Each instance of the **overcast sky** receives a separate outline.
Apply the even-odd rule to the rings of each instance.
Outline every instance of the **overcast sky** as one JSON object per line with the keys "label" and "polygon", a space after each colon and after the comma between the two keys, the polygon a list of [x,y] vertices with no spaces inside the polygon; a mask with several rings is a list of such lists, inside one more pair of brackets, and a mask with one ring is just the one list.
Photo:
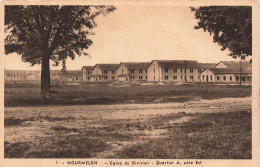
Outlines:
{"label": "overcast sky", "polygon": [[[72,62],[71,58],[67,60],[67,70],[80,70],[82,66],[90,65],[94,65],[98,63],[117,63],[129,61],[132,62],[148,62],[155,59],[178,60],[196,60],[203,63],[217,63],[220,61],[224,61],[235,60],[228,56],[229,51],[221,51],[219,45],[213,42],[213,37],[209,35],[209,33],[202,30],[195,30],[193,28],[197,21],[194,17],[194,13],[191,13],[189,7],[145,6],[117,6],[117,10],[104,17],[105,16],[99,16],[96,21],[98,26],[94,30],[96,35],[92,37],[93,45],[86,51],[92,56],[86,57],[87,56],[76,57]],[[30,63],[25,63],[21,61],[21,56],[14,54],[5,56],[5,69],[14,69],[18,70],[31,69],[33,70],[40,69],[40,65],[30,66]],[[51,67],[51,69],[61,69],[61,67]]]}

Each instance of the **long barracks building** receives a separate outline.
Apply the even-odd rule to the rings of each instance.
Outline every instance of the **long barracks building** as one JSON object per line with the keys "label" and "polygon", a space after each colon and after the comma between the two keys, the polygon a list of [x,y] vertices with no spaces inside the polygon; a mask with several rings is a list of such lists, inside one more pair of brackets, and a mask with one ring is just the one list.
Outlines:
{"label": "long barracks building", "polygon": [[229,83],[240,82],[240,76],[243,82],[251,82],[252,66],[249,62],[245,61],[241,62],[233,61],[222,61],[217,64],[211,63],[199,63],[198,61],[190,60],[154,60],[150,62],[123,62],[119,64],[98,64],[94,66],[82,66],[82,82],[105,82],[109,81],[128,82],[134,81],[145,82],[225,82]]}

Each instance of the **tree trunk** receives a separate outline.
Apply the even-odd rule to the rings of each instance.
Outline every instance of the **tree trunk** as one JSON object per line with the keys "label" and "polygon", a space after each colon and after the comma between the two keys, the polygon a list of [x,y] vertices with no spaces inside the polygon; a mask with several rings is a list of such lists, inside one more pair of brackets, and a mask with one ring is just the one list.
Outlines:
{"label": "tree trunk", "polygon": [[51,93],[50,76],[50,69],[49,60],[49,56],[46,55],[42,57],[42,61],[41,74],[41,97],[44,101],[45,100],[51,99]]}
{"label": "tree trunk", "polygon": [[240,67],[240,87],[242,84],[241,71],[242,69],[242,56],[241,54]]}

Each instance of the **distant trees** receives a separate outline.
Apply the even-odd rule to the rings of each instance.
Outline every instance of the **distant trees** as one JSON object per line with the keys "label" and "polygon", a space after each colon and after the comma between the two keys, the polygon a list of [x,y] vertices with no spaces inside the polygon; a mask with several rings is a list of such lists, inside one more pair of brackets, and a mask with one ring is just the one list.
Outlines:
{"label": "distant trees", "polygon": [[76,55],[88,55],[83,50],[88,49],[92,42],[89,38],[89,36],[94,34],[90,30],[96,26],[95,19],[100,14],[105,15],[117,9],[113,6],[5,6],[5,32],[10,33],[5,39],[5,54],[16,53],[22,56],[22,61],[29,62],[33,65],[37,64],[41,64],[41,97],[44,99],[51,99],[50,69],[49,65],[51,59],[57,65],[62,62],[64,72],[66,69],[65,64],[67,57],[74,59]]}
{"label": "distant trees", "polygon": [[198,29],[202,28],[204,31],[208,31],[213,37],[213,41],[217,43],[222,46],[221,50],[227,49],[231,52],[230,55],[235,58],[240,57],[244,59],[248,56],[252,56],[252,8],[249,6],[210,6],[208,7],[201,7],[197,8],[191,7],[191,11],[195,13],[195,18],[199,20],[197,25],[193,28]]}

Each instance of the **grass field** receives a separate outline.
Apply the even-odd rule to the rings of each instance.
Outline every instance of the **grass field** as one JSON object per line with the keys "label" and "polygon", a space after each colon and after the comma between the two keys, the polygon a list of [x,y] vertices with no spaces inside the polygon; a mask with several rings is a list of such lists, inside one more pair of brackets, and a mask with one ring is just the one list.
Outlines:
{"label": "grass field", "polygon": [[246,98],[228,98],[216,100],[210,100],[190,101],[186,103],[135,104],[99,105],[52,106],[22,107],[9,107],[5,108],[5,157],[8,158],[170,158],[181,158],[238,159],[251,159],[251,134],[252,130],[251,113],[251,98]]}
{"label": "grass field", "polygon": [[20,106],[43,105],[49,104],[52,105],[58,105],[97,104],[107,104],[130,103],[153,103],[176,102],[183,102],[196,99],[214,99],[230,97],[246,97],[251,96],[251,85],[245,85],[241,86],[237,85],[220,85],[199,83],[176,85],[171,84],[159,85],[141,85],[140,83],[130,84],[110,84],[104,83],[88,84],[70,85],[58,83],[53,83],[52,88],[52,101],[42,101],[39,97],[40,91],[40,87],[39,83],[7,82],[5,84],[5,106]]}
{"label": "grass field", "polygon": [[250,159],[252,155],[252,144],[251,85],[219,85],[198,83],[177,85],[171,84],[163,84],[143,85],[139,83],[130,84],[122,83],[111,84],[106,83],[70,85],[57,83],[52,85],[52,100],[42,102],[39,97],[40,89],[39,83],[21,83],[6,82],[5,87],[4,154],[5,158],[122,158],[191,159]]}

